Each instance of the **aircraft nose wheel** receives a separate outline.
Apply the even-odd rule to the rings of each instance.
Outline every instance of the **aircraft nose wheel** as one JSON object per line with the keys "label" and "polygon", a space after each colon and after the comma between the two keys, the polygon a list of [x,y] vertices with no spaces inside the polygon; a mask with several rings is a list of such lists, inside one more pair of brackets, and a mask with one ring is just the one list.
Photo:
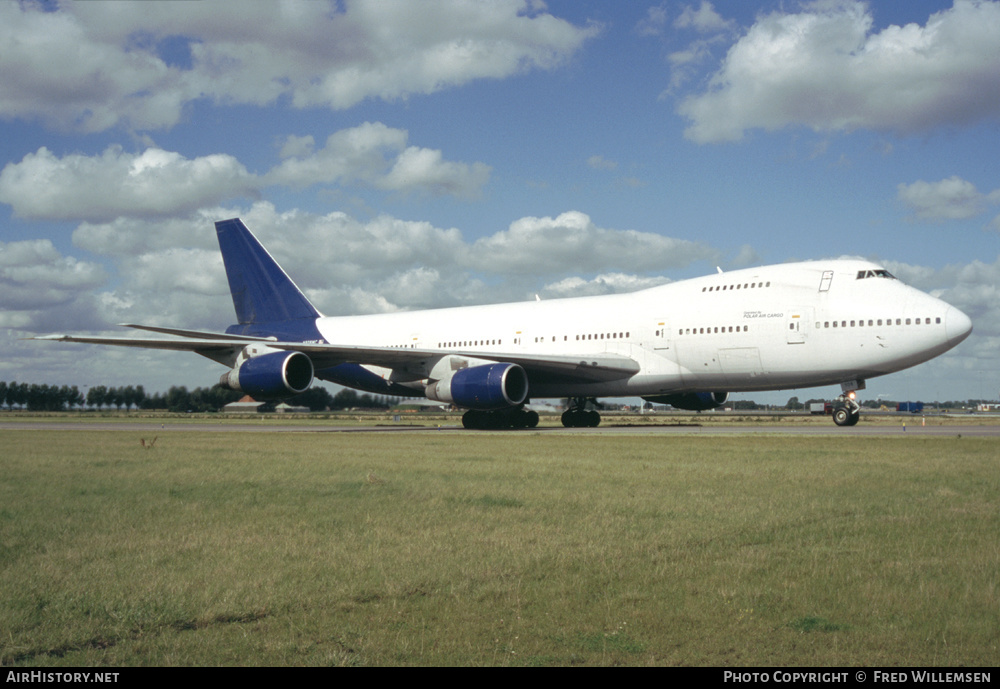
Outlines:
{"label": "aircraft nose wheel", "polygon": [[851,408],[847,406],[839,406],[834,410],[833,417],[834,423],[839,426],[853,426],[857,424],[860,418],[860,408]]}

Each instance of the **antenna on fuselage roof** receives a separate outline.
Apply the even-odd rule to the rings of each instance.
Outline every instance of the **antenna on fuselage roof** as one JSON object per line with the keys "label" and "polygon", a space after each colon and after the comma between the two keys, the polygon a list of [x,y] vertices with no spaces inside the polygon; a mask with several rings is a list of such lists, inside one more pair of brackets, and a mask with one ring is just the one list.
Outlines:
{"label": "antenna on fuselage roof", "polygon": [[717,271],[719,274],[723,274],[723,269],[722,271],[721,267],[717,266]]}

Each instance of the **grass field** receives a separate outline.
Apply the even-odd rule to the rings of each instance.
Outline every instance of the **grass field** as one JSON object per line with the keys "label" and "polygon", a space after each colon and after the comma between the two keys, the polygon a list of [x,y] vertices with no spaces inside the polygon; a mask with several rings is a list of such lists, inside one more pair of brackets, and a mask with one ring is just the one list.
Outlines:
{"label": "grass field", "polygon": [[1000,441],[991,438],[721,437],[533,434],[311,434],[170,432],[146,450],[137,431],[13,431],[0,429],[0,661],[4,666],[57,665],[994,665],[1000,653]]}

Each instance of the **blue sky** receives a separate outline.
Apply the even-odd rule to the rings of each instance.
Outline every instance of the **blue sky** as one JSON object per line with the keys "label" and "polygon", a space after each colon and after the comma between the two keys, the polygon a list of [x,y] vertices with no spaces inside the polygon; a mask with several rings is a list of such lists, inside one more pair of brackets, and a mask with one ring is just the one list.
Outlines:
{"label": "blue sky", "polygon": [[222,369],[196,356],[22,341],[23,337],[52,332],[122,333],[114,324],[128,321],[220,330],[234,319],[212,222],[241,215],[323,312],[334,315],[627,291],[727,268],[847,255],[877,259],[903,280],[963,308],[974,320],[975,333],[955,351],[916,369],[871,382],[867,396],[934,399],[996,398],[1000,392],[1000,170],[1000,2],[599,2],[573,1],[421,2],[382,0],[332,3],[0,3],[0,335],[0,380],[85,385],[143,384],[151,390],[212,384]]}

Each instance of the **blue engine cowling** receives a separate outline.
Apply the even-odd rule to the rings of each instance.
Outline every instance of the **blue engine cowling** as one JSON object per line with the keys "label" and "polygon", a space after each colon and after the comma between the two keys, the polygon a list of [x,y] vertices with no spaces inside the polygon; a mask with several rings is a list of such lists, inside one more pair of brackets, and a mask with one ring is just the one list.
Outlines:
{"label": "blue engine cowling", "polygon": [[430,399],[451,403],[464,408],[485,411],[504,409],[518,406],[524,402],[528,394],[528,380],[523,368],[515,364],[505,363],[497,363],[466,368],[458,371],[451,377],[428,385],[425,395]]}
{"label": "blue engine cowling", "polygon": [[308,389],[313,379],[313,366],[309,357],[300,352],[273,352],[248,359],[239,367],[222,376],[220,384],[228,388],[244,392],[256,400],[263,401],[287,398],[301,393]]}
{"label": "blue engine cowling", "polygon": [[686,393],[643,397],[644,400],[658,404],[668,404],[678,409],[697,411],[702,411],[716,408],[725,404],[728,399],[728,392],[699,392],[697,393]]}

